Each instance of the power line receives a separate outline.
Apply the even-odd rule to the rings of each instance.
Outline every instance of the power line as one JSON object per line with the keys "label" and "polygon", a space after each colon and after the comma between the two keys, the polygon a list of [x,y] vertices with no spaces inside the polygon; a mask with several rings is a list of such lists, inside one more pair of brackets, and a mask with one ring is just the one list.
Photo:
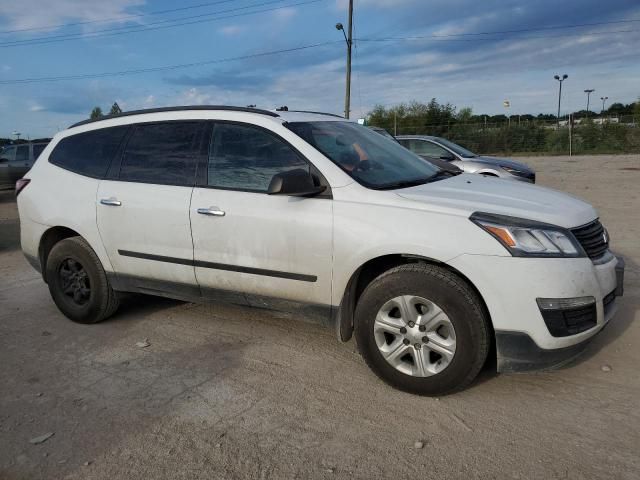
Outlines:
{"label": "power line", "polygon": [[[300,6],[321,2],[326,0],[310,0],[247,12],[230,15],[220,16],[215,16],[222,14],[242,10],[280,3],[286,0],[271,0],[265,2],[236,8],[175,19],[164,20],[150,23],[145,26],[126,26],[100,30],[92,33],[84,34],[66,34],[0,43],[0,48],[6,48],[29,45],[37,45],[89,38],[94,38],[115,36],[133,33],[143,32],[196,24],[232,18],[278,10],[291,7]],[[161,25],[172,22],[181,22],[168,25]],[[196,19],[200,19],[186,22],[184,20]],[[213,16],[215,18],[202,18]]]}
{"label": "power line", "polygon": [[59,24],[43,26],[0,31],[0,34],[18,33],[23,32],[55,29],[99,23],[109,23],[128,20],[148,16],[158,15],[193,9],[202,8],[235,1],[236,0],[218,0],[218,1],[183,7],[136,14],[129,14],[118,17],[100,19],[63,24]]}
{"label": "power line", "polygon": [[210,65],[269,56],[321,47],[343,42],[341,40],[318,43],[277,50],[211,60],[199,62],[146,68],[113,72],[106,72],[91,74],[81,74],[64,76],[48,77],[38,77],[21,79],[5,80],[0,80],[0,85],[10,85],[39,83],[70,80],[123,76],[180,69],[206,65]]}
{"label": "power line", "polygon": [[[367,38],[357,39],[361,42],[386,42],[412,40],[425,40],[445,42],[465,42],[488,41],[513,40],[530,39],[540,39],[566,37],[580,36],[601,35],[640,32],[640,30],[634,29],[629,30],[622,30],[595,32],[579,32],[563,34],[551,35],[522,36],[514,37],[488,38],[474,38],[470,39],[466,38],[445,38],[445,36],[431,35],[412,36],[400,37]],[[485,35],[483,34],[460,34],[463,35]]]}

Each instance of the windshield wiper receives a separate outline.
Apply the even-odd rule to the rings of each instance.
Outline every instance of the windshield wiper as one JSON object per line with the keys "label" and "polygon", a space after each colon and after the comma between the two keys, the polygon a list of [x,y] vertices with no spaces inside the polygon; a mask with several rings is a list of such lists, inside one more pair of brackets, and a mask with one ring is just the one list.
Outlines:
{"label": "windshield wiper", "polygon": [[385,184],[375,187],[376,190],[388,190],[404,188],[425,184],[429,182],[431,177],[426,177],[428,178],[423,178],[410,180],[406,180]]}
{"label": "windshield wiper", "polygon": [[460,171],[461,172],[455,172],[447,170],[440,170],[427,179],[427,182],[432,182],[440,180],[461,174],[462,173],[464,172]]}

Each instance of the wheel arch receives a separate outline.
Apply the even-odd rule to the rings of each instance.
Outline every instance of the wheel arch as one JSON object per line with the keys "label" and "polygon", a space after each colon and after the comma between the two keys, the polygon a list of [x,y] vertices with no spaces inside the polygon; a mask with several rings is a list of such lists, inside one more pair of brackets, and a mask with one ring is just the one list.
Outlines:
{"label": "wheel arch", "polygon": [[72,237],[81,236],[78,232],[68,227],[60,226],[56,226],[50,228],[44,232],[40,240],[38,250],[38,255],[41,267],[43,279],[47,283],[46,272],[46,266],[49,254],[53,247],[62,240]]}
{"label": "wheel arch", "polygon": [[495,335],[489,310],[483,297],[479,290],[474,284],[464,273],[448,264],[432,258],[419,255],[407,254],[387,254],[370,259],[355,270],[348,281],[339,306],[337,307],[335,315],[336,331],[339,341],[346,342],[351,339],[354,329],[354,317],[355,307],[360,296],[369,283],[381,274],[390,269],[404,264],[415,263],[425,263],[439,266],[448,270],[460,277],[472,288],[480,302],[485,314],[489,321],[492,343],[495,343]]}

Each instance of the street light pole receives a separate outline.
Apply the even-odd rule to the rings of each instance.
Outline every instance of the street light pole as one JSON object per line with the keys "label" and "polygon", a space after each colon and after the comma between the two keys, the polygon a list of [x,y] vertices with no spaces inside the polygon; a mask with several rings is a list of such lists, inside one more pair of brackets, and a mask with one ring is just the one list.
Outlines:
{"label": "street light pole", "polygon": [[608,96],[604,96],[606,97],[601,97],[602,102],[602,106],[601,115],[604,113],[605,107],[605,103],[608,98]]}
{"label": "street light pole", "polygon": [[584,92],[587,93],[587,102],[586,115],[588,118],[589,114],[589,108],[590,94],[594,92],[596,90],[594,89],[585,89]]}
{"label": "street light pole", "polygon": [[559,81],[559,89],[558,104],[557,125],[558,130],[560,126],[560,118],[561,102],[562,86],[562,82],[568,78],[568,74],[564,74],[561,78],[559,75],[555,75],[554,78],[555,79]]}
{"label": "street light pole", "polygon": [[353,38],[353,0],[349,0],[348,25],[348,37],[344,31],[344,26],[340,23],[336,24],[336,29],[342,31],[347,45],[347,55],[346,78],[345,106],[344,111],[346,120],[350,118],[350,113],[351,80],[351,62]]}

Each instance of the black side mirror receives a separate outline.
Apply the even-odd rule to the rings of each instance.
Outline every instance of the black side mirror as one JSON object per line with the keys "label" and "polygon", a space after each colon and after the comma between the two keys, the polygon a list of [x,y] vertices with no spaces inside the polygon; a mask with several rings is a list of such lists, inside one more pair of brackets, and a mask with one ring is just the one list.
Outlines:
{"label": "black side mirror", "polygon": [[444,154],[442,154],[439,158],[442,160],[448,161],[452,161],[456,159],[455,158],[452,154],[448,153]]}
{"label": "black side mirror", "polygon": [[309,171],[301,169],[296,169],[275,174],[272,178],[267,191],[268,195],[285,195],[307,197],[318,195],[326,190],[326,186],[319,186],[315,184],[314,180]]}

